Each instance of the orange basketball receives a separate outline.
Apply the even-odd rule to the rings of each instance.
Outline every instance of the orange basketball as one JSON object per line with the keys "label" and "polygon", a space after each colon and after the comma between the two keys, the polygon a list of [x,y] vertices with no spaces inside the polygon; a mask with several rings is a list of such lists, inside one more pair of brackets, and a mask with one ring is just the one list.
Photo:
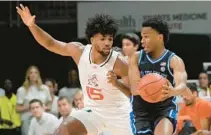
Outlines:
{"label": "orange basketball", "polygon": [[138,85],[137,90],[136,90],[141,97],[146,101],[150,103],[155,103],[160,101],[161,99],[161,89],[163,85],[167,84],[167,80],[163,77],[160,75],[156,73],[149,73],[151,74],[144,75],[141,79],[139,84]]}

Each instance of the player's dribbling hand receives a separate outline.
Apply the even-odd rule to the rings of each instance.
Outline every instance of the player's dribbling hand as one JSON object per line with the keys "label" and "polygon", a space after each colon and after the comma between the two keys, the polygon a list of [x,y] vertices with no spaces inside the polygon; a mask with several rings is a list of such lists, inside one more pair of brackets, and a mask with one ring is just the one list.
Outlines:
{"label": "player's dribbling hand", "polygon": [[167,85],[163,85],[162,88],[162,90],[161,101],[167,100],[166,99],[171,97],[174,96],[173,93],[173,87],[169,81],[168,81]]}
{"label": "player's dribbling hand", "polygon": [[30,11],[27,6],[24,7],[21,3],[19,8],[18,5],[16,8],[18,13],[20,16],[25,25],[29,26],[29,27],[34,25],[35,23],[35,15],[32,16],[30,12]]}
{"label": "player's dribbling hand", "polygon": [[117,84],[117,78],[116,74],[112,71],[109,71],[107,74],[108,83],[110,83],[114,86],[118,85]]}

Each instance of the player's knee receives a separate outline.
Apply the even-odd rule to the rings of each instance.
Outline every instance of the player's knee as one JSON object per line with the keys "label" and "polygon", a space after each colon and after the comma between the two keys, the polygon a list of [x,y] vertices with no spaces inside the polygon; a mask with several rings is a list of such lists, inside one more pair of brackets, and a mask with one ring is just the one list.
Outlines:
{"label": "player's knee", "polygon": [[78,120],[73,117],[68,117],[61,125],[59,130],[59,134],[57,135],[87,135],[87,131],[84,125]]}

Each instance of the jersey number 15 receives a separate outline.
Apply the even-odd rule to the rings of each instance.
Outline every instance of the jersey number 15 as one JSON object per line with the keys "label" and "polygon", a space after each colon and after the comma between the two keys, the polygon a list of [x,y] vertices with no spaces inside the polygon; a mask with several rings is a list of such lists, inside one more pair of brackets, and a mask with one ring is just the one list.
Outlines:
{"label": "jersey number 15", "polygon": [[103,100],[104,98],[104,97],[101,93],[102,90],[100,89],[98,89],[86,86],[88,87],[86,87],[87,93],[90,99],[95,100]]}

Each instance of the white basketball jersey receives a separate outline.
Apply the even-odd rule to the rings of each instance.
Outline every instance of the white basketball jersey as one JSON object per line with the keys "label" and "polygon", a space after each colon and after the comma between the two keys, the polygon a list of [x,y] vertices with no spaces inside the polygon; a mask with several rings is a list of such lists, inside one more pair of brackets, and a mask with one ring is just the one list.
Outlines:
{"label": "white basketball jersey", "polygon": [[84,50],[81,57],[78,65],[80,81],[83,90],[84,96],[84,103],[86,108],[89,108],[94,111],[102,117],[107,118],[109,118],[117,116],[121,117],[125,117],[129,114],[130,110],[130,106],[129,99],[119,90],[111,84],[107,82],[107,75],[108,71],[112,71],[114,67],[116,59],[117,59],[118,55],[118,53],[112,50],[105,61],[99,65],[92,63],[91,54],[92,52],[91,45],[87,45]]}

